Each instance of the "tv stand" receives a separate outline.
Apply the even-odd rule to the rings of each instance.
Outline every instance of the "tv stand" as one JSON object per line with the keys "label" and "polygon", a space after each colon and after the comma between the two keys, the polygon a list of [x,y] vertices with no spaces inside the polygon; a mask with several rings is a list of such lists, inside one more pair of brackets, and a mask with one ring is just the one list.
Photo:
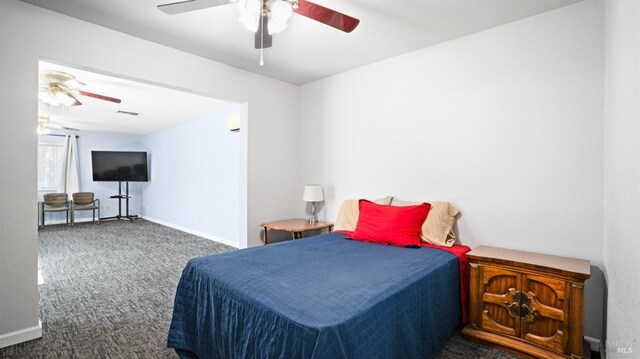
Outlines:
{"label": "tv stand", "polygon": [[[122,193],[122,184],[121,180],[118,184],[118,194],[110,196],[109,198],[114,199],[118,199],[118,215],[109,217],[101,218],[101,220],[107,220],[111,219],[120,220],[127,220],[134,221],[138,219],[138,215],[129,215],[129,199],[131,198],[129,194],[129,183],[127,180],[125,183],[125,194]],[[123,198],[125,201],[125,207],[126,213],[123,217],[122,212],[122,202]]]}

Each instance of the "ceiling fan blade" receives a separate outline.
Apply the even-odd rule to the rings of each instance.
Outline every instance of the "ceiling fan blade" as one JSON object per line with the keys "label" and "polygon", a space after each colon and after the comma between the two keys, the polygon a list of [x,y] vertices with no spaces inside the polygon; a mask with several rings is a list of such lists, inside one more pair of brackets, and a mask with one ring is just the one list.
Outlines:
{"label": "ceiling fan blade", "polygon": [[255,34],[255,48],[258,49],[264,48],[268,48],[272,46],[272,36],[268,32],[268,15],[263,15],[260,20],[259,24],[258,29]]}
{"label": "ceiling fan blade", "polygon": [[172,15],[179,14],[192,11],[229,4],[231,2],[228,0],[189,0],[178,2],[159,5],[158,4],[157,8],[167,14]]}
{"label": "ceiling fan blade", "polygon": [[306,0],[299,0],[299,6],[294,12],[317,21],[333,27],[339,30],[349,33],[353,31],[359,24],[360,20],[314,3]]}
{"label": "ceiling fan blade", "polygon": [[79,131],[79,129],[65,126],[58,123],[48,122],[44,124],[44,127],[51,129],[59,129],[73,131]]}
{"label": "ceiling fan blade", "polygon": [[44,123],[44,126],[53,129],[63,129],[64,126],[60,124],[47,121],[47,122]]}
{"label": "ceiling fan blade", "polygon": [[121,100],[119,99],[106,96],[93,93],[84,91],[78,90],[78,93],[81,95],[98,99],[116,103],[121,103]]}
{"label": "ceiling fan blade", "polygon": [[75,102],[68,106],[79,106],[83,104],[74,96],[68,93],[66,95],[73,99]]}

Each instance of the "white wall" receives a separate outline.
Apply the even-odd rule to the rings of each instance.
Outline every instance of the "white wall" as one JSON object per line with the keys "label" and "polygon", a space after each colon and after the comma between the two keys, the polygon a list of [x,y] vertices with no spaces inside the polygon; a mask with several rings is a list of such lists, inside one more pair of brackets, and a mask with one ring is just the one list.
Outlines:
{"label": "white wall", "polygon": [[[300,106],[300,189],[303,183],[321,183],[326,187],[326,205],[319,216],[334,221],[341,201],[348,198],[394,196],[404,200],[448,200],[462,211],[457,227],[461,242],[470,246],[489,245],[589,259],[597,264],[602,261],[603,197],[603,19],[601,2],[589,0],[445,43],[406,54],[302,86]],[[588,335],[601,339],[603,282],[589,282],[587,304],[589,316],[601,316],[585,330]]]}
{"label": "white wall", "polygon": [[201,235],[237,247],[239,246],[240,177],[240,132],[229,132],[227,125],[228,116],[239,114],[239,107],[182,123],[140,138],[140,146],[150,153],[150,182],[143,184],[143,213],[145,218]]}
{"label": "white wall", "polygon": [[[607,324],[607,357],[631,358],[638,357],[640,350],[640,310],[638,310],[640,289],[640,211],[640,31],[640,2],[633,0],[606,0],[605,6],[605,182],[604,260],[606,266],[609,287]],[[633,350],[632,355],[624,354],[624,350]]]}
{"label": "white wall", "polygon": [[[0,1],[0,63],[4,69],[0,91],[0,112],[2,127],[0,134],[0,268],[0,337],[7,344],[7,337],[22,329],[38,327],[37,265],[37,224],[34,219],[36,197],[36,143],[38,62],[41,58],[90,68],[105,72],[194,91],[209,96],[248,104],[248,123],[243,124],[244,132],[240,131],[242,147],[248,146],[248,153],[244,153],[247,170],[242,169],[241,197],[246,200],[247,222],[239,238],[248,238],[248,245],[260,244],[259,222],[290,215],[294,211],[299,195],[297,183],[297,144],[294,140],[298,133],[298,88],[294,86],[120,33],[14,0]],[[277,168],[273,166],[273,158],[278,160]]]}

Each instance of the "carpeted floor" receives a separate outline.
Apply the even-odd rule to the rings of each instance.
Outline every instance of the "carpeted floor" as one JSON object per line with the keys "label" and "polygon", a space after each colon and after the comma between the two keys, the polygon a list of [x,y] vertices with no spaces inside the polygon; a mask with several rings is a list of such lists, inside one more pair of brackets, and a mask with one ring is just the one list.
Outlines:
{"label": "carpeted floor", "polygon": [[[99,225],[88,223],[71,228],[63,225],[46,227],[39,235],[39,266],[45,283],[39,285],[40,297],[40,316],[43,328],[43,338],[1,349],[0,358],[177,358],[176,354],[166,347],[167,330],[170,322],[175,291],[182,269],[190,258],[232,250],[230,247],[150,222],[139,219],[136,223],[121,221],[103,222]],[[467,341],[456,331],[437,358],[517,358],[512,355],[492,348]]]}

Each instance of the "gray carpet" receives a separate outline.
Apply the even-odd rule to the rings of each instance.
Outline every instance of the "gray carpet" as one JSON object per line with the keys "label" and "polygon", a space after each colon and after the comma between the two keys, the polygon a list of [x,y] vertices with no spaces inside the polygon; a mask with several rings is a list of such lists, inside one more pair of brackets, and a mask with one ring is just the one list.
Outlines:
{"label": "gray carpet", "polygon": [[[227,246],[143,220],[134,223],[110,221],[99,225],[84,223],[72,228],[62,225],[45,227],[39,234],[39,264],[44,281],[40,286],[40,316],[43,327],[43,338],[1,349],[0,358],[177,358],[174,352],[166,347],[167,332],[171,317],[174,294],[182,269],[189,259],[193,257],[233,250]],[[437,358],[516,358],[511,355],[492,348],[467,341],[456,331]]]}

